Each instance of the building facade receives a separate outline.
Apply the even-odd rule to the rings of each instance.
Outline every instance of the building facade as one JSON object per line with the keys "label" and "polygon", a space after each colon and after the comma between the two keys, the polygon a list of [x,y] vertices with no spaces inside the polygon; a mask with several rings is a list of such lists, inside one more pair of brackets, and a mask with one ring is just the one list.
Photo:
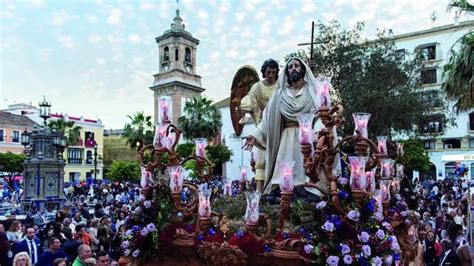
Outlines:
{"label": "building facade", "polygon": [[[464,113],[456,114],[454,120],[456,125],[445,125],[439,117],[439,113],[446,111],[441,107],[446,99],[442,86],[443,82],[443,66],[448,62],[451,48],[457,49],[456,43],[463,36],[474,29],[474,20],[442,26],[394,36],[397,52],[397,56],[401,60],[407,59],[416,54],[420,53],[423,61],[423,67],[420,72],[421,90],[423,97],[432,105],[432,112],[423,125],[418,125],[422,133],[421,138],[430,157],[431,167],[429,171],[422,173],[415,173],[413,177],[434,177],[441,179],[455,176],[453,172],[456,163],[463,163],[470,169],[469,176],[474,179],[474,110]],[[448,103],[449,109],[452,110],[452,104]]]}
{"label": "building facade", "polygon": [[172,122],[176,124],[178,119],[183,111],[185,103],[193,97],[199,95],[205,90],[201,84],[201,78],[197,73],[197,47],[199,40],[195,38],[187,31],[179,14],[179,9],[177,9],[171,28],[167,30],[160,36],[155,38],[159,49],[159,69],[158,73],[154,75],[154,80],[153,84],[150,88],[154,93],[154,113],[155,123],[159,123],[159,98],[162,96],[170,96],[172,99]]}
{"label": "building facade", "polygon": [[16,154],[20,154],[24,152],[24,147],[21,143],[21,134],[26,130],[30,133],[34,127],[38,126],[38,124],[29,118],[21,115],[12,114],[4,111],[0,111],[0,153],[4,153],[9,152]]}
{"label": "building facade", "polygon": [[[64,171],[64,181],[79,181],[94,177],[94,170],[97,169],[97,179],[103,179],[103,164],[102,160],[104,143],[103,138],[104,127],[100,119],[95,120],[82,117],[70,116],[66,114],[51,114],[51,116],[47,121],[55,121],[61,119],[68,121],[73,121],[75,126],[81,127],[79,142],[67,147],[63,154],[66,164]],[[43,120],[39,115],[39,109],[31,104],[20,103],[8,106],[10,107],[3,111],[8,113],[17,115],[34,121],[39,124],[43,124]],[[20,133],[24,131],[24,126]],[[95,150],[95,143],[97,145]]]}

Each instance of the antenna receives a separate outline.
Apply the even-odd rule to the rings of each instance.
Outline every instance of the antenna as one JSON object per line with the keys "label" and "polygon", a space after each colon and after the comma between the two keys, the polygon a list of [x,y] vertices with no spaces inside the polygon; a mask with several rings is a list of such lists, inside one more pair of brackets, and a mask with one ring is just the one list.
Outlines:
{"label": "antenna", "polygon": [[178,10],[179,8],[179,0],[176,0],[177,8]]}

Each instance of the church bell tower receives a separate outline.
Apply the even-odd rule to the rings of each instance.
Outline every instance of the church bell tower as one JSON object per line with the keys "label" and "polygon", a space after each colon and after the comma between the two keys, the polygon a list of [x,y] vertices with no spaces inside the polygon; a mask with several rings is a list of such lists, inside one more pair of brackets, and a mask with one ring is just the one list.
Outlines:
{"label": "church bell tower", "polygon": [[154,93],[154,121],[158,124],[159,112],[159,98],[162,96],[170,96],[172,99],[172,122],[176,125],[178,119],[181,115],[185,102],[198,95],[205,90],[201,84],[201,76],[197,75],[196,48],[200,41],[195,38],[186,30],[181,17],[179,9],[176,9],[176,15],[171,24],[171,28],[167,30],[160,36],[155,38],[159,49],[159,69],[158,73],[154,75],[154,80],[153,84],[150,88]]}

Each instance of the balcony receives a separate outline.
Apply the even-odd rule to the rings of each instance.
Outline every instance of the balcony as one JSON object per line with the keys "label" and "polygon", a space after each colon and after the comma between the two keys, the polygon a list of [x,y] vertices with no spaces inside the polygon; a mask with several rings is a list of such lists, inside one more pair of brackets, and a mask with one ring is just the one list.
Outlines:
{"label": "balcony", "polygon": [[79,158],[70,158],[72,159],[68,159],[68,164],[71,165],[81,165],[83,161],[83,159]]}
{"label": "balcony", "polygon": [[85,145],[83,145],[87,148],[94,148],[94,146],[96,143],[94,139],[88,139],[85,141]]}

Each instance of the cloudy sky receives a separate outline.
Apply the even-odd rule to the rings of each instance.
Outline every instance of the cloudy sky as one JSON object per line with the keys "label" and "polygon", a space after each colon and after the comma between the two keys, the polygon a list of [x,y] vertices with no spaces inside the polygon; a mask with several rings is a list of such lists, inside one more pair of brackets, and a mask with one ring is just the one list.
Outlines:
{"label": "cloudy sky", "polygon": [[[149,89],[158,70],[158,49],[154,38],[169,28],[177,5],[175,0],[146,1],[94,0],[56,0],[52,1],[34,0],[0,0],[0,82],[1,110],[11,104],[23,102],[37,104],[44,95],[53,103],[52,111],[93,119],[100,118],[107,128],[122,128],[127,121],[126,115],[141,111],[153,115],[153,94]],[[212,0],[180,0],[179,7],[187,30],[200,41],[197,51],[197,73],[202,76],[202,85],[206,90],[205,95],[214,100],[219,100],[228,97],[234,72],[242,65],[247,64],[259,67],[266,58],[273,58],[282,63],[284,56],[298,49],[297,44],[310,41],[311,21],[318,20],[326,22],[336,18],[344,27],[349,28],[359,21],[367,22],[365,37],[372,38],[379,28],[390,28],[397,34],[425,29],[432,26],[431,15],[433,11],[437,14],[436,26],[453,23],[453,14],[446,13],[447,0],[329,0],[325,1],[297,0],[242,0],[238,1]]]}

